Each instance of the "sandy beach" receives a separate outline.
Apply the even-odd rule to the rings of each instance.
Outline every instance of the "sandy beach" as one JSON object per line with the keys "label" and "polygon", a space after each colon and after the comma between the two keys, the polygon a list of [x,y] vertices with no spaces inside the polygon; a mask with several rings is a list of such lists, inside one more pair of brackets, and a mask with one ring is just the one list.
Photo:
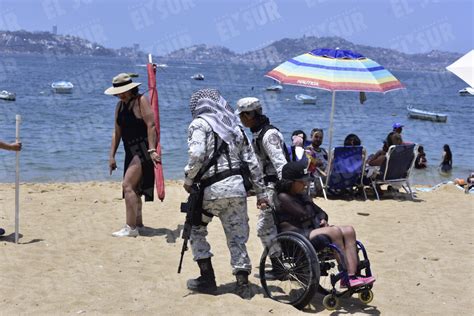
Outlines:
{"label": "sandy beach", "polygon": [[[216,296],[189,293],[186,287],[186,280],[198,275],[198,267],[192,260],[191,251],[186,252],[182,274],[176,274],[182,242],[180,235],[184,216],[179,211],[179,204],[187,198],[179,182],[167,182],[165,202],[144,203],[144,222],[149,228],[146,235],[135,238],[113,238],[110,233],[123,226],[125,213],[120,182],[84,182],[80,183],[21,183],[21,200],[20,244],[14,244],[14,184],[0,184],[0,226],[5,228],[6,234],[0,238],[0,314],[133,314],[162,315],[296,315],[306,313],[331,314],[322,307],[322,296],[318,294],[304,311],[265,298],[259,280],[252,275],[251,279],[254,296],[249,300],[244,300],[232,293],[234,282],[229,263],[229,256],[220,222],[216,218],[209,226],[209,238],[215,255],[213,261],[220,293]],[[474,245],[474,196],[466,194],[452,185],[444,185],[431,192],[417,192],[417,199],[412,201],[399,197],[377,201],[315,200],[327,213],[332,224],[352,224],[368,250],[374,274],[378,277],[374,287],[374,301],[367,306],[360,303],[356,297],[342,300],[340,309],[332,314],[437,315],[468,315],[474,310]],[[248,246],[255,274],[262,250],[255,228],[257,212],[254,198],[249,198],[249,210],[251,233]]]}

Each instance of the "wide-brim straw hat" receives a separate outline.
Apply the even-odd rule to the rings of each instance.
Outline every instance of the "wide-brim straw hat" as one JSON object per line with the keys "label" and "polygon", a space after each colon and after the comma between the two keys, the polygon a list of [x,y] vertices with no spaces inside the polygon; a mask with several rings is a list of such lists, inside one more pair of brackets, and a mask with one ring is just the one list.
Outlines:
{"label": "wide-brim straw hat", "polygon": [[125,73],[121,73],[119,74],[113,78],[112,83],[113,86],[105,90],[104,93],[108,95],[116,95],[122,93],[123,93],[141,85],[141,83],[136,82],[132,82],[132,80],[129,74]]}

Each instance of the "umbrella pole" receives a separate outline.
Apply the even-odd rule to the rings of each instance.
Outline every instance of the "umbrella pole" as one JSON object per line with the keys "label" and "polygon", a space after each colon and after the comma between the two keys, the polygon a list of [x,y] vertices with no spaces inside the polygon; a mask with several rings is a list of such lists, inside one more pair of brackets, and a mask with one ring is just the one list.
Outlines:
{"label": "umbrella pole", "polygon": [[[19,173],[20,175],[19,162],[20,153],[18,150],[16,153],[16,169],[15,190],[15,243],[17,244],[19,240]],[[16,115],[16,142],[20,142],[19,129],[20,124],[21,120],[21,116],[20,115]]]}
{"label": "umbrella pole", "polygon": [[332,150],[333,129],[333,124],[335,108],[335,99],[336,91],[333,91],[332,96],[332,104],[330,117],[329,136],[329,143],[328,154],[329,158],[328,163],[328,169],[331,164],[332,156],[331,154]]}

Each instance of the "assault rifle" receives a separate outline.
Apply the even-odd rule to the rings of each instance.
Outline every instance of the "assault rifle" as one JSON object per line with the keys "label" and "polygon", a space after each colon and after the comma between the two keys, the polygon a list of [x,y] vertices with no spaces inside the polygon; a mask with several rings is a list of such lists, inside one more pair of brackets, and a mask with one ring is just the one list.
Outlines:
{"label": "assault rifle", "polygon": [[183,244],[178,269],[178,273],[182,272],[181,271],[184,254],[188,249],[188,241],[190,237],[193,224],[201,219],[202,196],[202,192],[197,184],[193,184],[188,199],[186,203],[181,203],[181,212],[186,213],[186,217],[182,234]]}

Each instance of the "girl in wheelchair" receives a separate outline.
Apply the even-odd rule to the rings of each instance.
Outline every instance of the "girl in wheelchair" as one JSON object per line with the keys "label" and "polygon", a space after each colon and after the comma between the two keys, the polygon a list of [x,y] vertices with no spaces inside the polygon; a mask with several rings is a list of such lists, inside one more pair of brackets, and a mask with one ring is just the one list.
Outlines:
{"label": "girl in wheelchair", "polygon": [[343,260],[349,277],[348,280],[344,278],[340,280],[340,287],[353,288],[372,284],[376,279],[372,276],[363,277],[357,275],[359,261],[357,251],[356,233],[352,226],[336,226],[328,224],[328,215],[312,201],[308,194],[308,184],[312,177],[307,173],[306,166],[299,162],[289,162],[283,167],[282,174],[282,178],[276,185],[277,198],[275,202],[276,206],[276,214],[278,226],[280,232],[293,231],[301,234],[307,238],[318,253],[332,243],[338,247],[342,255],[335,254],[338,263]]}

